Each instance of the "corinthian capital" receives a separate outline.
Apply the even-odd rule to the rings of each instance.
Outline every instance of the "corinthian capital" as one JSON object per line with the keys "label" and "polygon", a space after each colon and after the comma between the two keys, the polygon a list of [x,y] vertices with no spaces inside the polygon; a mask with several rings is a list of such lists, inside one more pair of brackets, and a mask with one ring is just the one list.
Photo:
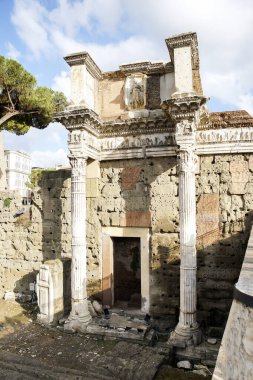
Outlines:
{"label": "corinthian capital", "polygon": [[195,155],[195,150],[193,146],[187,146],[189,147],[180,148],[178,155],[178,168],[180,172],[188,172],[195,173],[197,170],[198,159],[196,153]]}
{"label": "corinthian capital", "polygon": [[87,157],[82,155],[70,155],[68,156],[72,170],[72,176],[77,177],[81,177],[79,176],[85,175],[86,168],[87,162]]}

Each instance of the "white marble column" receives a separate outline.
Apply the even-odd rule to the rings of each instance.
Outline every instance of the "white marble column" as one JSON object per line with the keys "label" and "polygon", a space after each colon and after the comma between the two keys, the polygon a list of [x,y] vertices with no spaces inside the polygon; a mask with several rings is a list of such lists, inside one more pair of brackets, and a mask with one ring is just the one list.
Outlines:
{"label": "white marble column", "polygon": [[92,319],[88,310],[88,307],[86,281],[87,276],[86,271],[86,162],[87,158],[81,155],[70,155],[69,158],[72,169],[71,180],[71,214],[72,248],[71,279],[71,304],[72,306],[70,316],[65,324],[65,328],[77,331],[85,331],[86,324]]}
{"label": "white marble column", "polygon": [[183,341],[186,345],[191,344],[198,344],[201,340],[201,336],[196,318],[196,301],[197,303],[196,286],[197,263],[196,256],[196,208],[195,185],[195,174],[197,159],[195,152],[195,144],[179,145],[178,163],[179,173],[179,189],[180,245],[180,254],[181,258],[180,271],[180,312],[179,321],[174,333],[174,338]]}

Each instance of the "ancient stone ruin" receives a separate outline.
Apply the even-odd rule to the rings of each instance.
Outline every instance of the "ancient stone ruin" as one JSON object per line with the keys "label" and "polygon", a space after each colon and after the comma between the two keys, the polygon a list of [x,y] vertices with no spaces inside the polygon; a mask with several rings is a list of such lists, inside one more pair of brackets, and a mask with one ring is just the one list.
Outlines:
{"label": "ancient stone ruin", "polygon": [[[202,94],[197,37],[195,33],[187,33],[165,39],[171,61],[154,63],[148,61],[121,65],[117,71],[102,72],[87,52],[68,55],[65,59],[71,70],[71,104],[54,119],[67,127],[71,170],[61,170],[42,173],[38,188],[34,190],[33,201],[27,220],[13,217],[20,200],[11,194],[9,207],[1,207],[1,296],[7,291],[26,294],[38,271],[38,293],[42,319],[51,323],[65,313],[70,313],[64,327],[69,330],[85,332],[92,319],[88,299],[97,300],[107,307],[126,310],[134,309],[158,319],[163,319],[167,328],[173,329],[168,342],[172,345],[179,346],[197,345],[201,342],[203,329],[209,329],[214,336],[222,335],[233,297],[233,287],[238,278],[245,252],[251,226],[253,201],[253,118],[245,111],[235,111],[210,113],[207,108],[207,98]],[[1,192],[3,206],[7,195]]]}

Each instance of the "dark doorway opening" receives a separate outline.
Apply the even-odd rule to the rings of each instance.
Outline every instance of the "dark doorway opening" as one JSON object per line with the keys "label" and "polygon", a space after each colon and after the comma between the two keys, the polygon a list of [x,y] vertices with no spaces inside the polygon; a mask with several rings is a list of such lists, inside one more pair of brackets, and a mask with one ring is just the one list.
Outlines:
{"label": "dark doorway opening", "polygon": [[124,237],[115,237],[113,240],[113,262],[114,266],[113,270],[114,276],[114,305],[123,308],[141,308],[141,271],[140,248],[140,238]]}

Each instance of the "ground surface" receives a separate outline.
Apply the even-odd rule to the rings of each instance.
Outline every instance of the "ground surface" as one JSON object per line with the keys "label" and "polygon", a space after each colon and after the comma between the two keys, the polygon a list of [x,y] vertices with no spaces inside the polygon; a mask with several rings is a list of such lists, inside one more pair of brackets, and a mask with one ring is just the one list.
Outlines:
{"label": "ground surface", "polygon": [[142,346],[138,344],[119,341],[102,340],[90,335],[84,335],[78,334],[70,335],[56,329],[48,329],[36,323],[36,314],[32,305],[21,305],[17,303],[0,300],[0,380],[14,380],[53,379],[70,380],[74,379],[97,380],[151,380],[156,376],[157,380],[182,379],[208,379],[192,373],[185,373],[181,370],[162,368],[156,373],[164,358],[161,352],[155,347]]}

